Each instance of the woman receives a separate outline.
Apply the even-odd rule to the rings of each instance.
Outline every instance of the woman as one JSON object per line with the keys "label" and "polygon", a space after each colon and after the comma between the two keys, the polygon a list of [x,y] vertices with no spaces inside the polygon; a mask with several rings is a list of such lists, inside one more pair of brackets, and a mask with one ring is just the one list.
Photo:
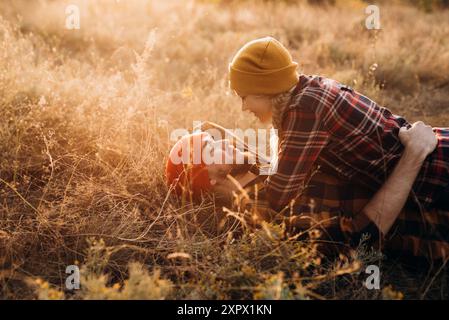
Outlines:
{"label": "woman", "polygon": [[[404,118],[393,114],[387,109],[352,89],[333,80],[318,76],[298,75],[297,64],[283,45],[274,38],[266,37],[251,41],[243,46],[233,58],[229,66],[230,87],[242,98],[242,108],[252,112],[262,121],[272,121],[280,136],[277,172],[269,177],[266,182],[268,200],[272,208],[278,211],[287,207],[301,192],[306,178],[314,166],[319,165],[322,171],[360,185],[364,185],[374,191],[378,190],[393,173],[395,167],[403,156],[405,161],[419,165],[422,169],[412,176],[404,172],[395,172],[400,177],[406,177],[394,192],[400,199],[406,199],[412,188],[411,196],[421,210],[437,207],[446,206],[449,181],[449,129],[441,128],[434,128],[436,136],[431,137],[420,153],[412,154],[405,152],[398,135],[412,126]],[[373,210],[366,211],[372,220],[385,220],[380,224],[382,231],[387,232],[395,218]],[[393,211],[396,206],[405,204],[393,198],[391,202],[386,202],[384,211]]]}

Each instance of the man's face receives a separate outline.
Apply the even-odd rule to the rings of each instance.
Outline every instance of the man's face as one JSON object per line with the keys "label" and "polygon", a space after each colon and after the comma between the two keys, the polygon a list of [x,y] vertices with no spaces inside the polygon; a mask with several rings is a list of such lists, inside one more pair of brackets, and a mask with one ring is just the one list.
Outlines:
{"label": "man's face", "polygon": [[237,189],[236,185],[228,178],[228,174],[232,174],[238,172],[246,170],[247,172],[248,165],[243,163],[236,163],[239,159],[239,161],[243,160],[247,162],[245,155],[237,148],[235,148],[229,140],[214,140],[211,135],[208,135],[203,138],[203,142],[202,151],[211,157],[215,162],[207,165],[210,182],[213,188],[214,193],[222,195],[228,195],[232,194],[232,191]]}
{"label": "man's face", "polygon": [[248,111],[256,115],[262,123],[267,123],[271,121],[272,117],[272,102],[270,96],[260,95],[239,95],[242,100],[242,111]]}

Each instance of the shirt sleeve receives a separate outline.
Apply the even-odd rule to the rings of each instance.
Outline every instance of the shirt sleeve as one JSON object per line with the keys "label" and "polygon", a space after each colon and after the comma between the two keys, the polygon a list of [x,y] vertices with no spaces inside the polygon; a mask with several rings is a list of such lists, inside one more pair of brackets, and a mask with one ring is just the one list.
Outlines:
{"label": "shirt sleeve", "polygon": [[282,138],[280,142],[278,155],[277,170],[266,180],[267,190],[267,197],[271,207],[276,211],[280,211],[285,208],[288,204],[300,194],[306,177],[310,171],[321,152],[328,142],[329,135],[323,126],[323,121],[319,118],[320,111],[316,104],[297,107],[288,110],[282,125]]}
{"label": "shirt sleeve", "polygon": [[296,204],[294,210],[296,214],[288,218],[288,224],[295,232],[314,229],[319,231],[320,235],[316,240],[321,243],[320,247],[321,251],[327,255],[332,255],[339,252],[344,248],[355,248],[362,244],[369,248],[372,247],[377,250],[381,250],[384,243],[385,238],[374,222],[369,219],[364,213],[362,209],[364,205],[369,202],[371,195],[369,191],[362,188],[357,188],[349,182],[325,174],[317,173],[312,177],[310,182],[300,199]]}

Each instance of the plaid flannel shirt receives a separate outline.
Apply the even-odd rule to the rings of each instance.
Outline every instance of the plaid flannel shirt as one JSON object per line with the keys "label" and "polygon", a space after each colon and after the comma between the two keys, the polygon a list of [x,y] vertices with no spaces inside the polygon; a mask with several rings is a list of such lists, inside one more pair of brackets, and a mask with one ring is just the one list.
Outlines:
{"label": "plaid flannel shirt", "polygon": [[272,210],[267,200],[268,191],[263,182],[265,177],[260,177],[246,188],[251,200],[245,204],[245,208],[256,211],[259,218],[268,221],[285,222],[293,232],[301,232],[305,230],[316,229],[322,234],[318,240],[323,253],[334,255],[357,247],[360,243],[364,234],[370,237],[364,243],[389,255],[400,256],[405,259],[410,258],[415,262],[419,260],[430,262],[436,260],[440,261],[449,258],[449,209],[443,210],[435,208],[427,210],[421,213],[418,206],[412,202],[407,203],[387,235],[382,235],[376,225],[363,214],[362,210],[374,194],[371,190],[342,179],[322,173],[318,173],[313,175],[302,194],[291,208],[288,214],[280,214]]}
{"label": "plaid flannel shirt", "polygon": [[[403,151],[403,147],[398,137],[399,128],[411,125],[403,118],[393,114],[387,109],[380,106],[368,98],[333,80],[317,76],[309,76],[301,75],[283,119],[282,126],[282,134],[280,138],[277,171],[267,179],[267,196],[272,208],[278,210],[285,208],[301,191],[306,177],[314,165],[320,165],[322,171],[335,175],[340,175],[346,179],[366,186],[376,191],[384,182],[395,166]],[[434,128],[439,141],[436,150],[427,157],[413,186],[411,194],[421,209],[430,208],[438,198],[442,191],[449,184],[449,129]]]}

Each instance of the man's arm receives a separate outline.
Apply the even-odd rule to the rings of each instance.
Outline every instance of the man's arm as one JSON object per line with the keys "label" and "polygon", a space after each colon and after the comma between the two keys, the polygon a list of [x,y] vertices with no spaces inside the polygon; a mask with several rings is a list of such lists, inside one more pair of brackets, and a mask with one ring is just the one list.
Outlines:
{"label": "man's arm", "polygon": [[294,199],[300,194],[305,180],[313,165],[321,152],[328,142],[329,136],[322,123],[319,106],[305,106],[290,110],[286,115],[283,125],[282,139],[280,143],[278,157],[277,170],[274,174],[270,175],[266,183],[267,187],[267,198],[272,208],[277,211],[281,211]]}
{"label": "man's arm", "polygon": [[405,148],[402,156],[391,174],[362,211],[368,218],[376,224],[379,229],[384,235],[388,233],[404,206],[407,200],[414,182],[420,170],[425,159],[435,148],[437,144],[437,139],[431,127],[426,125],[422,122],[416,122],[410,129],[402,128],[399,133],[399,137]]}

